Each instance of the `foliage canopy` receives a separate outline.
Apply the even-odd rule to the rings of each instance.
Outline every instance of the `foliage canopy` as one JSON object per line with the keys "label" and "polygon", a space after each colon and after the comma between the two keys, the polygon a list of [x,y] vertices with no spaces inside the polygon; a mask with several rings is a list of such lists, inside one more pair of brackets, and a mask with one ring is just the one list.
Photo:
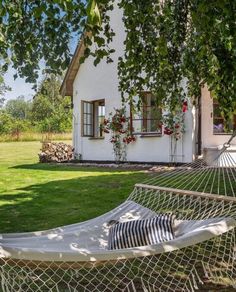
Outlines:
{"label": "foliage canopy", "polygon": [[235,75],[236,69],[236,1],[218,0],[214,1],[198,0],[132,1],[121,0],[119,5],[124,11],[124,20],[127,36],[125,43],[125,55],[120,60],[119,66],[120,84],[120,89],[131,97],[145,88],[149,88],[153,92],[165,103],[166,101],[173,111],[187,95],[195,97],[199,97],[201,85],[207,84],[213,96],[218,99],[226,117],[232,113],[236,107],[236,79]]}
{"label": "foliage canopy", "polygon": [[[167,103],[173,111],[181,100],[185,99],[187,87],[189,96],[199,96],[200,88],[203,84],[207,84],[213,95],[218,99],[226,117],[230,115],[236,106],[236,15],[236,1],[222,0],[209,1],[205,0],[148,0],[144,1],[134,0],[117,0],[118,5],[123,11],[123,19],[127,36],[125,42],[125,50],[124,55],[120,57],[118,69],[120,81],[120,88],[123,98],[133,99],[131,98],[146,87],[153,92],[163,104]],[[6,68],[9,59],[13,63],[13,67],[17,69],[20,76],[26,76],[28,81],[32,82],[36,80],[40,59],[44,59],[48,68],[53,72],[61,73],[67,66],[70,59],[69,45],[72,36],[80,35],[82,31],[86,31],[84,40],[87,47],[85,51],[85,57],[93,55],[95,66],[105,56],[110,63],[114,50],[110,46],[114,33],[110,24],[110,12],[114,7],[114,0],[71,0],[13,1],[5,0],[0,2],[0,56],[7,63],[2,67]],[[93,41],[96,45],[94,51],[90,50]]]}

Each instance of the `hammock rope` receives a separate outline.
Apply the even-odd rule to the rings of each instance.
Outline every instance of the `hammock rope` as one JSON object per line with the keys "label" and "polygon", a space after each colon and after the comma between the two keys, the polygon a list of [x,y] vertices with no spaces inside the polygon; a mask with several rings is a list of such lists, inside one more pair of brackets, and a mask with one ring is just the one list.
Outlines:
{"label": "hammock rope", "polygon": [[235,186],[236,180],[236,167],[235,169],[236,162],[228,150],[231,145],[231,143],[236,136],[236,132],[235,130],[230,138],[218,152],[211,165],[207,165],[205,159],[198,159],[192,163],[186,164],[182,167],[178,167],[155,176],[151,179],[146,180],[144,183],[148,185],[156,185],[169,187],[173,186],[177,189],[186,189],[190,191],[193,190],[200,192],[214,193],[219,195],[232,196],[236,196],[236,190]]}
{"label": "hammock rope", "polygon": [[[210,289],[214,290],[215,284],[222,291],[226,285],[236,288],[236,166],[234,154],[231,150],[231,145],[236,135],[236,130],[221,149],[215,149],[212,157],[202,157],[191,163],[156,173],[152,173],[152,178],[135,185],[134,189],[125,202],[113,210],[97,218],[84,222],[47,231],[18,234],[3,234],[0,238],[0,267],[1,291],[6,292],[20,291],[35,292],[47,291],[54,292],[76,291],[81,292],[113,291],[128,292],[142,291],[149,292],[188,291],[192,292],[205,286],[206,282],[212,282]],[[109,229],[107,223],[111,220],[126,220],[152,218],[156,213],[170,213],[176,214],[175,239],[170,241],[154,245],[111,251],[107,250],[107,241]]]}

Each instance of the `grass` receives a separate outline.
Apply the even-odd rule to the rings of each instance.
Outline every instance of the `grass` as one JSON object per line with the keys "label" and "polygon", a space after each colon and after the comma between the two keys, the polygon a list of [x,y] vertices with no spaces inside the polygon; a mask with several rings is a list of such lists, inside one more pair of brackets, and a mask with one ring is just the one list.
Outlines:
{"label": "grass", "polygon": [[[114,170],[108,169],[73,166],[67,165],[39,164],[37,155],[40,150],[41,143],[37,142],[17,142],[13,143],[0,143],[0,233],[9,232],[20,232],[47,229],[86,220],[102,214],[110,210],[126,199],[136,182],[140,182],[146,179],[150,174],[137,171]],[[226,287],[211,283],[207,283],[203,288],[197,291],[236,291],[232,288]]]}
{"label": "grass", "polygon": [[48,133],[30,132],[23,132],[18,135],[12,135],[8,134],[4,135],[0,135],[0,142],[17,142],[22,141],[20,142],[26,141],[24,142],[35,141],[41,141],[46,139],[55,140],[71,140],[72,138],[72,134],[71,132],[67,133]]}
{"label": "grass", "polygon": [[0,233],[9,232],[21,232],[46,229],[54,227],[86,220],[102,214],[110,210],[127,198],[135,183],[143,180],[148,176],[145,173],[134,171],[117,170],[71,166],[64,164],[60,165],[46,164],[39,164],[37,155],[40,150],[41,143],[37,142],[17,142],[13,143],[0,143]]}

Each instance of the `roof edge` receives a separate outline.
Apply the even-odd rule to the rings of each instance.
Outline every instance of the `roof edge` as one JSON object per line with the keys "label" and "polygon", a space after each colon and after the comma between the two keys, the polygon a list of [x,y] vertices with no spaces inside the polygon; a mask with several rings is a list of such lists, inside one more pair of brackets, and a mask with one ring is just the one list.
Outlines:
{"label": "roof edge", "polygon": [[83,35],[79,42],[74,53],[68,68],[67,70],[61,86],[60,89],[60,94],[63,96],[73,96],[73,83],[81,64],[80,63],[80,58],[83,56],[85,47],[84,42],[84,37]]}

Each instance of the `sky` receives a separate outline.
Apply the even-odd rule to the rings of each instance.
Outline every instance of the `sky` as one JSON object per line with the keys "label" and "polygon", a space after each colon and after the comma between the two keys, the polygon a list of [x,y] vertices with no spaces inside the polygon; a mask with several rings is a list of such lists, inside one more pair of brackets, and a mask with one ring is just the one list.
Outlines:
{"label": "sky", "polygon": [[19,78],[18,78],[15,80],[14,81],[13,75],[15,74],[15,70],[12,68],[10,68],[6,74],[4,76],[4,80],[6,85],[10,87],[12,90],[6,92],[4,97],[6,100],[13,99],[14,99],[21,95],[24,95],[26,99],[32,99],[32,98],[35,93],[35,92],[32,88],[33,84],[27,83],[26,84],[25,79]]}
{"label": "sky", "polygon": [[[10,87],[12,90],[6,92],[4,97],[6,100],[18,98],[16,97],[23,95],[27,100],[32,99],[32,98],[35,94],[35,90],[32,89],[32,88],[34,84],[28,83],[26,82],[24,78],[18,78],[14,80],[14,77],[13,77],[16,72],[13,68],[10,67],[8,71],[4,76],[4,80],[6,85]],[[76,46],[78,42],[78,37],[74,36],[71,41],[70,44],[70,52],[73,54],[76,48]],[[44,62],[40,60],[40,69],[42,70],[44,67]],[[42,74],[38,74],[40,75],[38,82],[39,82],[43,79]]]}

